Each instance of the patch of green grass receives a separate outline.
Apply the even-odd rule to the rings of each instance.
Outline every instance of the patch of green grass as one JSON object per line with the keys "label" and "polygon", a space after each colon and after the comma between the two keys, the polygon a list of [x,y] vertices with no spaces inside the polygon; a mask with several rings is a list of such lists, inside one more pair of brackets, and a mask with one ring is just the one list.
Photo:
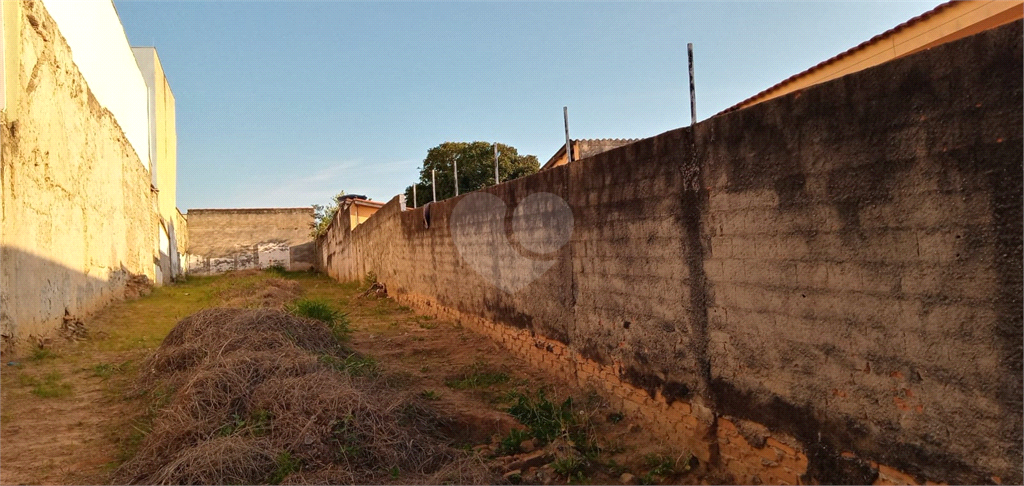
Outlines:
{"label": "patch of green grass", "polygon": [[453,389],[459,390],[488,388],[494,385],[506,383],[510,381],[510,377],[507,373],[495,371],[489,368],[487,364],[482,362],[477,362],[470,367],[468,371],[462,374],[457,378],[444,381],[445,385]]}
{"label": "patch of green grass", "polygon": [[394,466],[388,469],[388,471],[389,475],[392,480],[398,479],[400,476],[400,470],[398,466]]}
{"label": "patch of green grass", "polygon": [[499,441],[498,446],[495,451],[495,455],[500,456],[513,455],[522,452],[522,442],[530,439],[531,435],[526,430],[520,429],[511,429],[508,434]]}
{"label": "patch of green grass", "polygon": [[276,461],[277,468],[266,481],[270,484],[279,484],[289,475],[301,470],[301,459],[293,457],[291,453],[287,451],[283,451],[277,456]]}
{"label": "patch of green grass", "polygon": [[435,322],[421,322],[418,324],[420,328],[428,330],[436,329],[439,325]]}
{"label": "patch of green grass", "polygon": [[318,320],[326,323],[332,325],[336,322],[341,314],[341,312],[335,309],[329,302],[319,299],[314,299],[304,298],[295,301],[293,304],[286,306],[286,310],[297,316]]}
{"label": "patch of green grass", "polygon": [[62,381],[62,375],[58,372],[54,371],[47,374],[40,380],[40,379],[26,375],[19,375],[19,380],[23,385],[32,386],[31,393],[42,398],[57,398],[71,395],[72,391],[71,385]]}
{"label": "patch of green grass", "polygon": [[343,359],[339,359],[328,355],[321,355],[318,361],[335,369],[346,373],[352,376],[378,376],[381,371],[379,363],[375,358],[368,356],[363,356],[356,353],[351,353]]}
{"label": "patch of green grass", "polygon": [[36,362],[57,358],[59,356],[54,352],[47,348],[34,348],[31,354],[26,360]]}
{"label": "patch of green grass", "polygon": [[342,342],[346,341],[351,333],[350,323],[347,313],[343,313],[333,307],[327,300],[303,298],[285,307],[287,311],[295,315],[321,321],[330,326],[337,341]]}
{"label": "patch of green grass", "polygon": [[440,394],[433,390],[425,390],[420,393],[422,397],[427,400],[436,401],[440,399]]}
{"label": "patch of green grass", "polygon": [[540,441],[546,443],[564,435],[579,445],[587,441],[585,431],[574,414],[572,396],[559,404],[551,401],[545,396],[544,390],[540,390],[535,398],[516,392],[509,394],[515,402],[506,410],[521,423],[528,427],[532,436]]}
{"label": "patch of green grass", "polygon": [[124,373],[130,364],[130,361],[126,361],[119,364],[109,363],[102,363],[94,365],[90,368],[92,372],[93,376],[106,380],[110,378],[114,375]]}
{"label": "patch of green grass", "polygon": [[367,273],[364,277],[363,282],[364,288],[369,288],[374,284],[378,282],[377,275],[372,271]]}

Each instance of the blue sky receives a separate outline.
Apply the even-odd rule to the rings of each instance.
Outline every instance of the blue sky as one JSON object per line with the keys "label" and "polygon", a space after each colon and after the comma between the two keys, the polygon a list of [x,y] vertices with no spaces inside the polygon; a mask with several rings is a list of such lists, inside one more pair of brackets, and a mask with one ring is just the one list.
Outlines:
{"label": "blue sky", "polygon": [[499,141],[546,161],[564,142],[562,106],[568,106],[572,138],[643,138],[689,124],[686,43],[694,43],[698,120],[710,116],[786,78],[940,4],[936,1],[818,3],[814,2],[511,3],[417,2],[166,2],[114,0],[131,45],[156,46],[176,100],[178,148],[177,206],[184,212],[190,208],[287,207],[325,203],[340,190],[387,201],[417,179],[417,170],[428,149],[446,141]]}

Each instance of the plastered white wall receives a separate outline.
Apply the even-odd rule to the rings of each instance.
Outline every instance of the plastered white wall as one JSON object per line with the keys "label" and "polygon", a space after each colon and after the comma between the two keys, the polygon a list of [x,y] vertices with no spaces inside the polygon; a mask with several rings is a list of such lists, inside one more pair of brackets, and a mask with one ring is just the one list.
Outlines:
{"label": "plastered white wall", "polygon": [[137,64],[117,13],[111,0],[42,0],[43,5],[55,21],[72,51],[72,57],[98,102],[112,113],[142,162],[149,169],[150,151],[149,128],[149,96],[146,84]]}

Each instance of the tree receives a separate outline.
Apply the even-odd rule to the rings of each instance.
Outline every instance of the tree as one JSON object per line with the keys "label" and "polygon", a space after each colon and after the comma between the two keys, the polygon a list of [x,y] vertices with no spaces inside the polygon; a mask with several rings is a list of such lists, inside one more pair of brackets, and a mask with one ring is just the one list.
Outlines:
{"label": "tree", "polygon": [[[457,160],[459,195],[494,185],[494,144],[478,141],[469,143],[465,142],[445,142],[429,150],[420,170],[420,178],[416,189],[417,193],[416,206],[422,206],[433,199],[431,188],[431,170],[436,171],[437,200],[442,200],[455,196],[453,166]],[[500,180],[505,181],[536,173],[539,169],[539,163],[535,155],[519,155],[514,147],[498,143]],[[408,186],[405,193],[409,206],[413,201],[412,186]]]}
{"label": "tree", "polygon": [[314,210],[314,220],[311,224],[311,237],[316,238],[324,234],[335,216],[339,208],[339,198],[345,195],[345,191],[342,190],[334,197],[332,202],[326,205],[314,204],[312,206]]}

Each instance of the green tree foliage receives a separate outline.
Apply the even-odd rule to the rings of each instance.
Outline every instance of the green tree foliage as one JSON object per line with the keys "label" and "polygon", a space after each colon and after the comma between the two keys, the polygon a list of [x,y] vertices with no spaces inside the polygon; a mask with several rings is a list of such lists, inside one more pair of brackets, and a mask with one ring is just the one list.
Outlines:
{"label": "green tree foliage", "polygon": [[[436,170],[437,197],[438,201],[455,196],[453,166],[457,160],[459,194],[463,194],[494,185],[494,145],[488,142],[446,142],[429,149],[420,171],[420,179],[417,185],[417,196],[416,207],[432,201],[431,182],[431,170]],[[514,147],[498,143],[499,176],[502,182],[536,173],[540,165],[535,155],[519,155]],[[411,206],[413,193],[412,186],[408,186],[405,193],[409,205]]]}
{"label": "green tree foliage", "polygon": [[324,234],[337,212],[339,207],[338,199],[346,194],[341,190],[328,205],[313,204],[314,212],[314,220],[311,224],[312,228],[311,235],[314,239]]}

